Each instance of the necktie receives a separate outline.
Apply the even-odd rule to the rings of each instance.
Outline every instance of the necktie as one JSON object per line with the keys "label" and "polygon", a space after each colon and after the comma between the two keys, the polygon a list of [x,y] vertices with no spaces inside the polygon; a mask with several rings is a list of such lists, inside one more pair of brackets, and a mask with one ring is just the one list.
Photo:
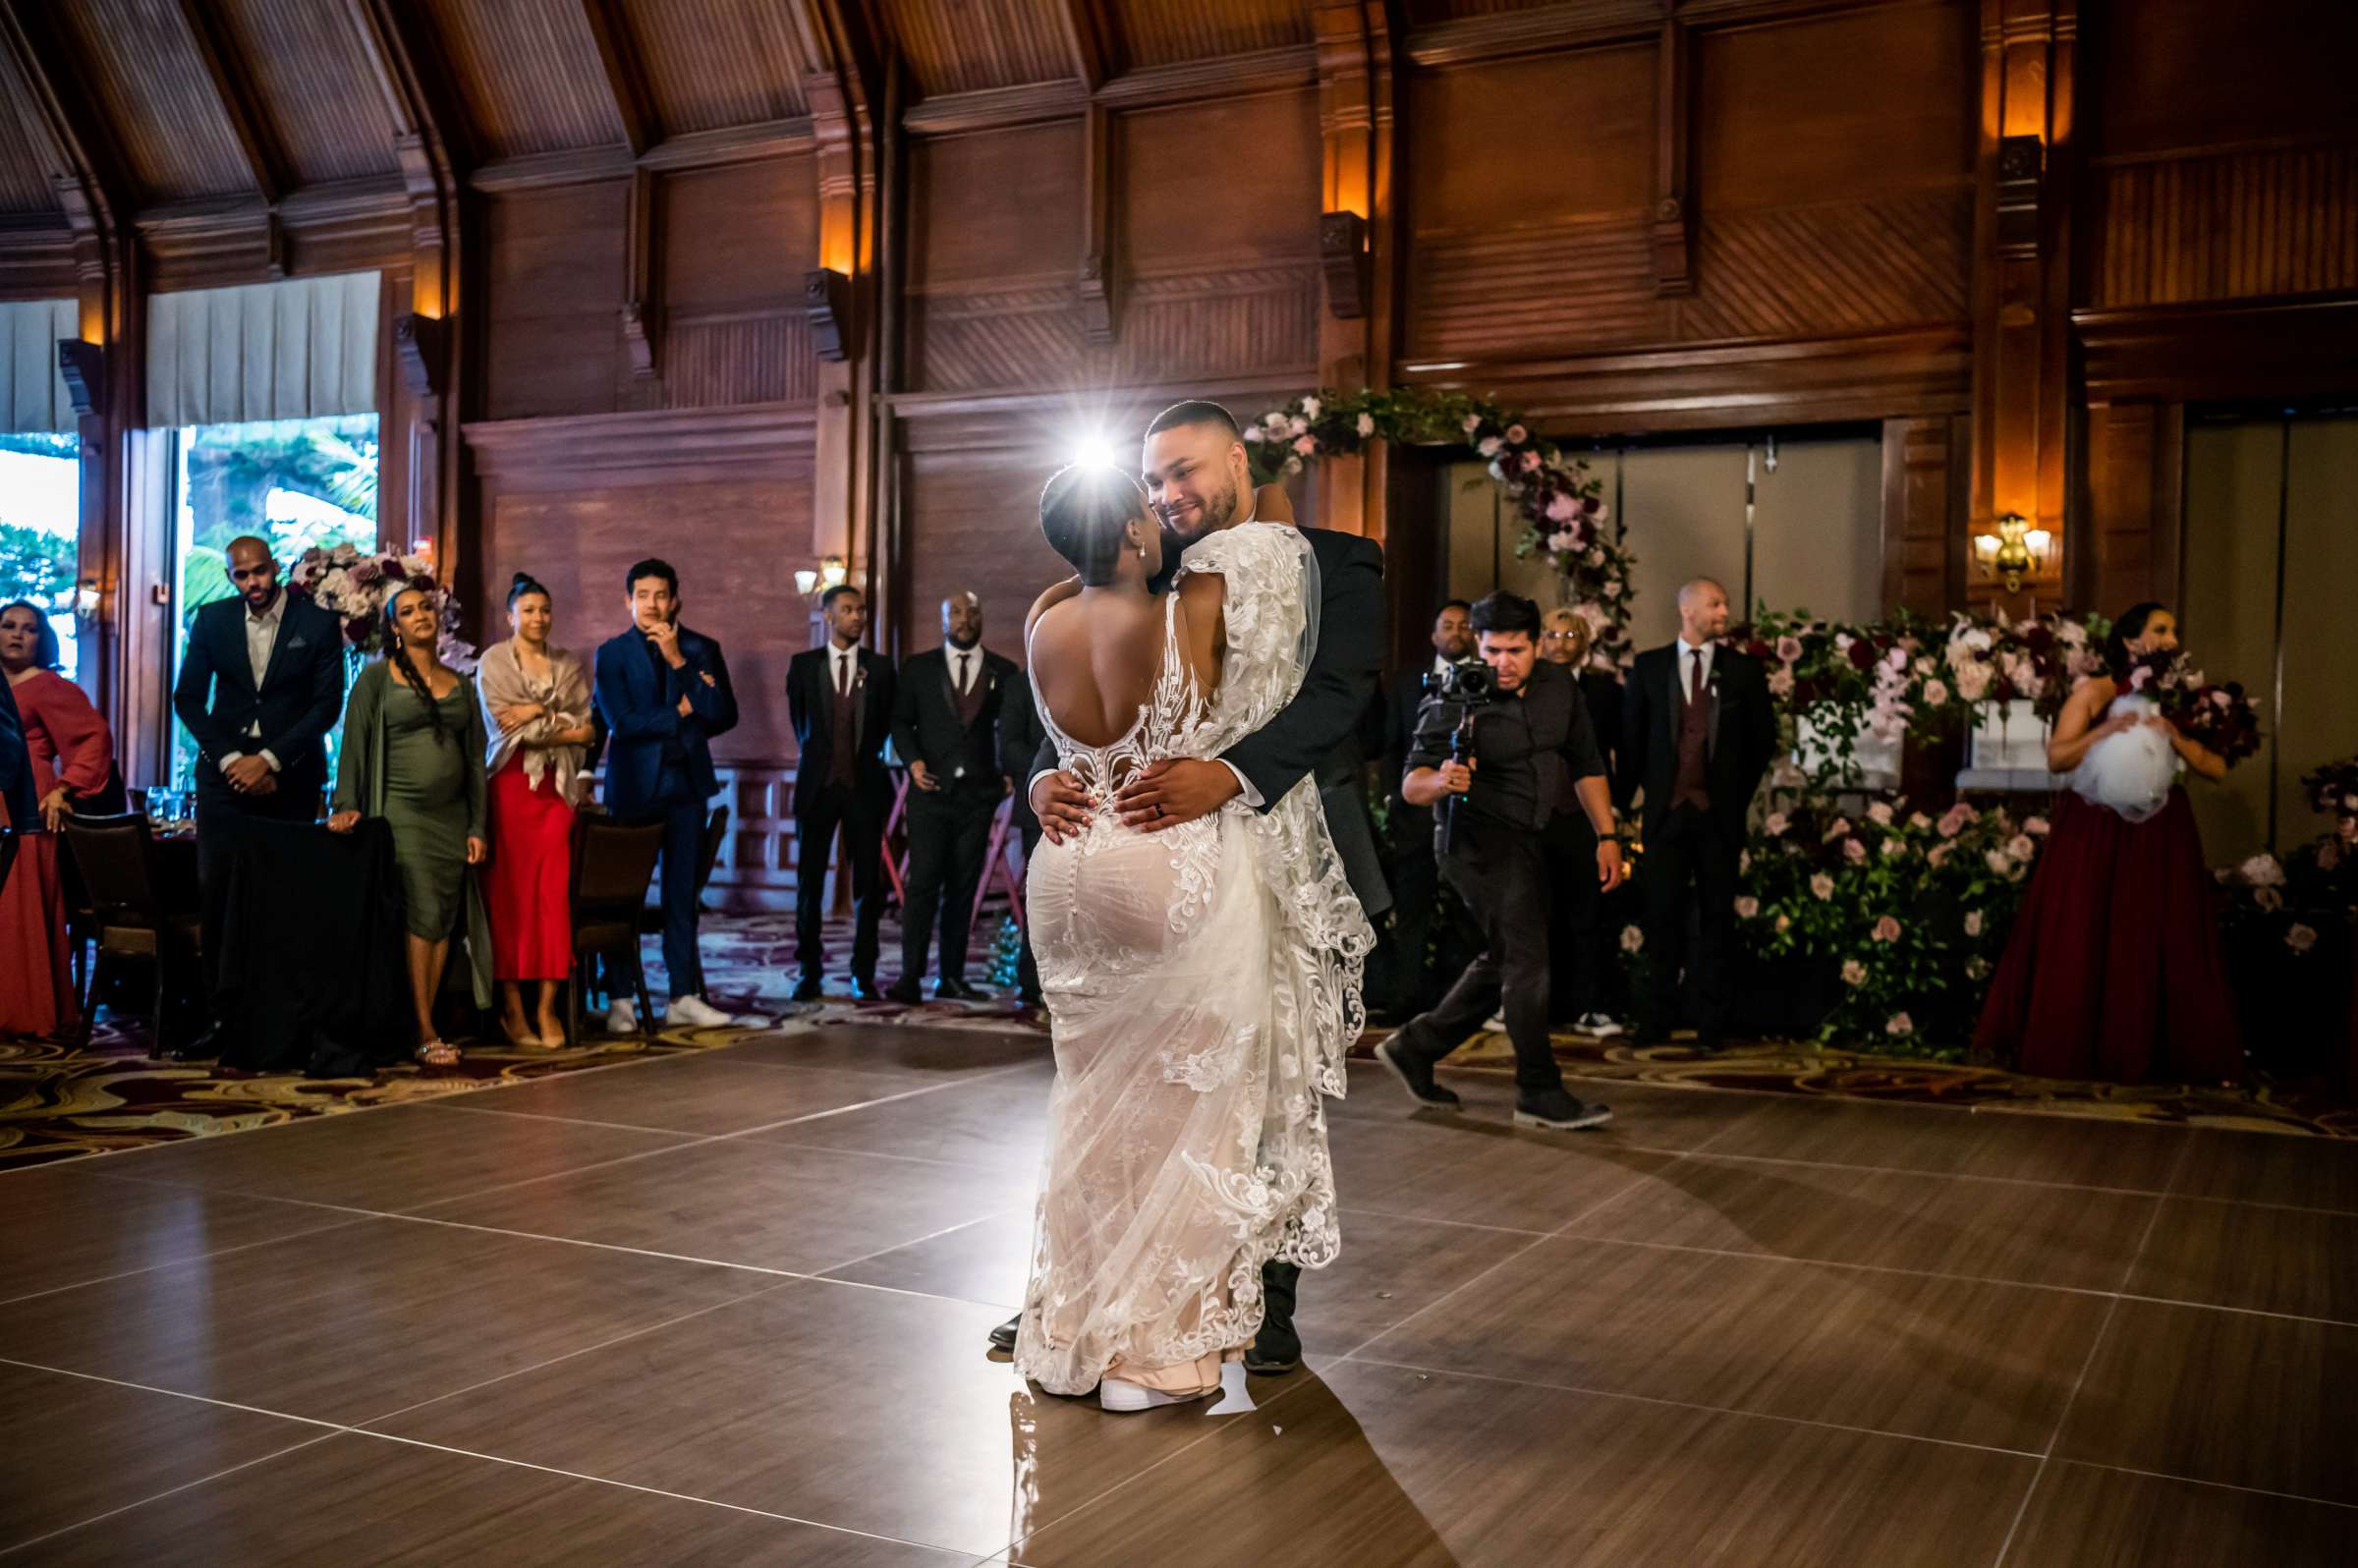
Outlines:
{"label": "necktie", "polygon": [[957,690],[959,696],[963,697],[967,695],[969,690],[969,676],[968,655],[962,652],[958,655]]}
{"label": "necktie", "polygon": [[1689,701],[1700,702],[1704,698],[1704,659],[1701,649],[1690,650],[1688,657],[1692,660],[1689,688]]}
{"label": "necktie", "polygon": [[849,658],[840,651],[835,656],[836,680],[837,696],[849,698]]}

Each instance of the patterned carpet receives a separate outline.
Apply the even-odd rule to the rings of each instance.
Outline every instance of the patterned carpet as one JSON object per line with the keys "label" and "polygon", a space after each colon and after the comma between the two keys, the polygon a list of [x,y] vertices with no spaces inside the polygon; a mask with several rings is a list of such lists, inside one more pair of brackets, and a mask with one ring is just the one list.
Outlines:
{"label": "patterned carpet", "polygon": [[[102,1014],[89,1050],[39,1040],[0,1041],[0,1171],[152,1143],[222,1133],[666,1055],[724,1047],[745,1036],[740,1030],[666,1030],[645,1038],[593,1036],[586,1044],[552,1052],[470,1044],[459,1067],[437,1070],[404,1066],[368,1079],[312,1080],[294,1075],[249,1075],[147,1057],[143,1026],[119,1027]],[[1568,1071],[1592,1078],[1682,1087],[1964,1105],[1981,1111],[2187,1124],[2338,1138],[2358,1138],[2358,1110],[2338,1098],[2302,1091],[2082,1084],[2026,1078],[1993,1068],[1855,1055],[1778,1043],[1735,1047],[1706,1058],[1679,1044],[1638,1051],[1618,1042],[1559,1034],[1555,1050]],[[838,1023],[909,1023],[991,1030],[1039,1030],[1044,1025],[1010,1002],[854,1003],[839,959],[848,952],[848,929],[829,928],[830,998],[817,1004],[793,1003],[792,918],[765,915],[707,919],[703,943],[710,993],[730,1011],[766,1014],[787,1029]],[[1485,1033],[1452,1058],[1453,1066],[1504,1072],[1512,1058],[1504,1036]],[[979,932],[973,974],[984,973],[993,918]],[[660,961],[649,944],[650,991],[665,994]],[[887,924],[883,951],[897,953],[897,931]],[[1364,1055],[1382,1032],[1371,1032],[1358,1048]]]}

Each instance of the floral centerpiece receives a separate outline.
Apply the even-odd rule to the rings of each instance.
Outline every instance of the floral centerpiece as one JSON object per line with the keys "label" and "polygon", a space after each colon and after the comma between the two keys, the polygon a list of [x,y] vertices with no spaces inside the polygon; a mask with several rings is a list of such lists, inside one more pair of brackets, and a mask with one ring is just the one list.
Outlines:
{"label": "floral centerpiece", "polygon": [[2103,670],[2102,646],[2110,623],[2102,615],[2079,618],[2052,613],[2018,621],[2000,613],[1992,619],[1956,614],[1941,655],[1956,699],[1969,705],[2029,700],[2042,721],[2052,722],[2079,682]]}
{"label": "floral centerpiece", "polygon": [[2354,847],[2348,853],[2358,853],[2358,756],[2351,756],[2327,764],[2304,775],[2301,782],[2310,795],[2314,809],[2333,822],[2332,835],[2345,845]]}
{"label": "floral centerpiece", "polygon": [[339,617],[347,646],[357,658],[382,651],[384,605],[393,592],[415,587],[435,599],[440,630],[439,650],[445,662],[462,671],[474,668],[476,650],[458,638],[459,607],[456,595],[437,582],[428,555],[363,551],[348,543],[328,548],[310,547],[297,560],[291,575],[291,585]]}
{"label": "floral centerpiece", "polygon": [[1597,480],[1582,462],[1536,434],[1523,420],[1492,403],[1460,393],[1411,387],[1386,392],[1322,390],[1267,412],[1243,429],[1257,482],[1274,482],[1319,457],[1356,455],[1375,439],[1429,444],[1470,444],[1488,464],[1490,476],[1516,504],[1524,525],[1517,556],[1544,555],[1562,577],[1570,605],[1592,628],[1591,663],[1607,670],[1625,666],[1634,655],[1629,627],[1633,560],[1622,546]]}

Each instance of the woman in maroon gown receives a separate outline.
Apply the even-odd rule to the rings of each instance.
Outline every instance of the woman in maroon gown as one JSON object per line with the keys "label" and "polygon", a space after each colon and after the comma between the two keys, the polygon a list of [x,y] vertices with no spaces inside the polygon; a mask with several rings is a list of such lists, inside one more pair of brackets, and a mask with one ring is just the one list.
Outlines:
{"label": "woman in maroon gown", "polygon": [[[2137,822],[2067,788],[1982,1013],[1975,1044],[2029,1075],[2136,1084],[2149,1079],[2218,1083],[2241,1078],[2245,1060],[2227,980],[2212,878],[2184,788],[2173,783],[2160,812]],[[2056,721],[2047,750],[2050,772],[2072,773],[2099,743],[2142,723],[2161,726],[2183,766],[2215,781],[2225,774],[2225,760],[2181,735],[2159,715],[2107,712],[2120,693],[2116,677],[2135,656],[2177,646],[2175,616],[2159,605],[2140,603],[2115,622],[2107,647],[2112,674],[2092,677],[2072,695]]]}
{"label": "woman in maroon gown", "polygon": [[0,889],[0,1037],[54,1036],[80,1020],[66,932],[58,829],[61,820],[106,789],[113,772],[112,744],[106,725],[80,688],[52,670],[55,644],[42,612],[30,603],[20,601],[0,607],[0,668],[20,711],[38,803],[38,820],[18,824],[20,853],[14,869]]}

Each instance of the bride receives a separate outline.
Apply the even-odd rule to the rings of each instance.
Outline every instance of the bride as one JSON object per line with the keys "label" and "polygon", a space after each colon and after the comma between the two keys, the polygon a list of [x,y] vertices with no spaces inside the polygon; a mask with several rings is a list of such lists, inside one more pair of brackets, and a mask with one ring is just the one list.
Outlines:
{"label": "bride", "polygon": [[1340,1245],[1321,1096],[1343,1093],[1342,1054],[1358,1026],[1361,962],[1373,938],[1334,855],[1314,784],[1305,780],[1265,814],[1240,803],[1153,835],[1121,826],[1111,798],[1129,774],[1164,757],[1212,757],[1266,723],[1296,693],[1316,645],[1317,562],[1302,534],[1286,525],[1248,523],[1211,532],[1185,549],[1170,592],[1151,592],[1166,543],[1136,481],[1110,468],[1073,467],[1051,477],[1041,496],[1042,532],[1080,576],[1078,594],[1044,596],[1026,632],[1037,702],[1062,766],[1081,780],[1095,807],[1085,832],[1040,846],[1028,871],[1029,915],[1058,1061],[1032,1270],[1014,1354],[1018,1369],[1055,1394],[1097,1393],[1104,1409],[1130,1412],[1215,1393],[1223,1359],[1242,1353],[1263,1320],[1262,1266],[1271,1258],[1315,1268],[1333,1260]]}

